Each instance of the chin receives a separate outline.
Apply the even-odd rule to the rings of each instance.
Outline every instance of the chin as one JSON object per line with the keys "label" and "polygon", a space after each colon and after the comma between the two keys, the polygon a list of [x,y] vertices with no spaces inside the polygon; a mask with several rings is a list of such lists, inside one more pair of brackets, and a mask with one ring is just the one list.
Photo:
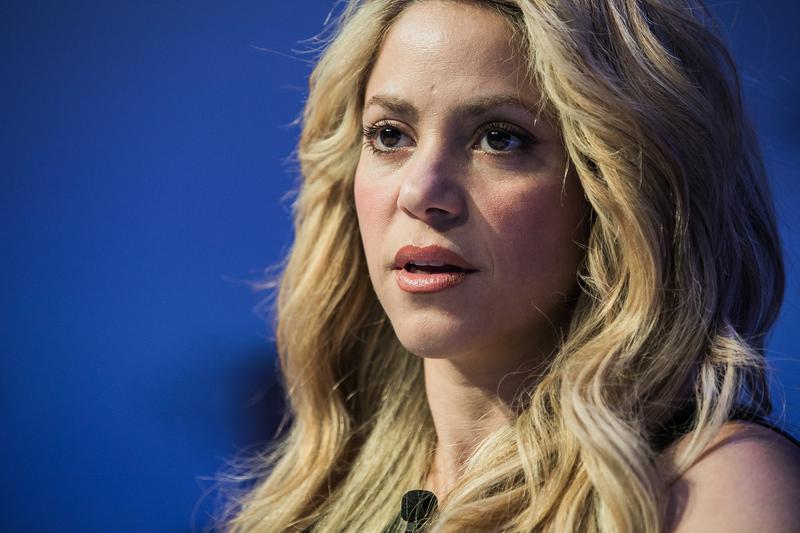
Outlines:
{"label": "chin", "polygon": [[412,320],[406,317],[398,321],[392,320],[392,325],[398,339],[405,349],[415,355],[425,358],[442,359],[455,357],[459,354],[471,351],[469,347],[473,347],[479,342],[469,334],[475,334],[476,326],[460,323],[453,323],[452,319],[422,317]]}

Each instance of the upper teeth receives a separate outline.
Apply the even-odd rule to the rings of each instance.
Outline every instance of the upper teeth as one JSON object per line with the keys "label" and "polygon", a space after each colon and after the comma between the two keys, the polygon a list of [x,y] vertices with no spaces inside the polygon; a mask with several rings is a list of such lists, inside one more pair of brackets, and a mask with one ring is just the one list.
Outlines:
{"label": "upper teeth", "polygon": [[445,263],[441,262],[436,262],[414,261],[410,263],[416,266],[426,266],[441,267],[445,266]]}

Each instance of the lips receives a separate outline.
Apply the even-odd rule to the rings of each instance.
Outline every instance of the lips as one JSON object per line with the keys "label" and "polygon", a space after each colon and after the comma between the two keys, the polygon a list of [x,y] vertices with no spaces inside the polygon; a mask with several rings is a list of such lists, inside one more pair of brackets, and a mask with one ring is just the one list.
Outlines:
{"label": "lips", "polygon": [[426,292],[437,292],[457,285],[463,282],[469,274],[479,271],[456,253],[443,247],[433,245],[424,247],[408,246],[402,247],[396,254],[393,268],[398,285],[402,290],[415,293]]}
{"label": "lips", "polygon": [[462,271],[474,271],[478,270],[456,253],[452,251],[442,247],[434,245],[422,247],[408,246],[401,247],[396,254],[393,268],[398,269],[405,268],[411,265],[419,267],[430,267],[434,269],[456,269]]}

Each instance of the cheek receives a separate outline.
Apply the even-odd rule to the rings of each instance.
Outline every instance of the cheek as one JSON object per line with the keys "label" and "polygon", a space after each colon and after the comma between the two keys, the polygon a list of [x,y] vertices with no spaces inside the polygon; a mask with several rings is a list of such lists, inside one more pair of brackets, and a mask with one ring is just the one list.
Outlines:
{"label": "cheek", "polygon": [[524,190],[505,196],[503,202],[495,202],[487,214],[492,220],[491,226],[495,237],[498,274],[519,280],[527,280],[526,286],[535,287],[537,292],[545,291],[566,292],[574,282],[576,270],[584,252],[576,242],[580,237],[579,228],[585,205],[581,191],[569,190],[563,196],[560,181],[556,184],[538,187],[532,190]]}
{"label": "cheek", "polygon": [[388,188],[376,186],[376,182],[357,170],[354,182],[354,195],[357,218],[364,248],[370,270],[373,268],[375,261],[379,260],[380,251],[379,246],[386,231],[391,213],[392,202]]}

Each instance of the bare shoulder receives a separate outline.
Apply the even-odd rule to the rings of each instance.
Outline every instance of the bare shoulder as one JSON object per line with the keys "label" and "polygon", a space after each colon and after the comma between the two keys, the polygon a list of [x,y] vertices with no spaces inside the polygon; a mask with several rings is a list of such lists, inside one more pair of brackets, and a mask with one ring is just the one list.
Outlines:
{"label": "bare shoulder", "polygon": [[738,421],[726,424],[697,461],[670,487],[668,514],[668,531],[679,533],[702,531],[706,533],[723,532],[727,533],[767,531],[778,533],[800,532],[800,447],[778,433],[755,423]]}

